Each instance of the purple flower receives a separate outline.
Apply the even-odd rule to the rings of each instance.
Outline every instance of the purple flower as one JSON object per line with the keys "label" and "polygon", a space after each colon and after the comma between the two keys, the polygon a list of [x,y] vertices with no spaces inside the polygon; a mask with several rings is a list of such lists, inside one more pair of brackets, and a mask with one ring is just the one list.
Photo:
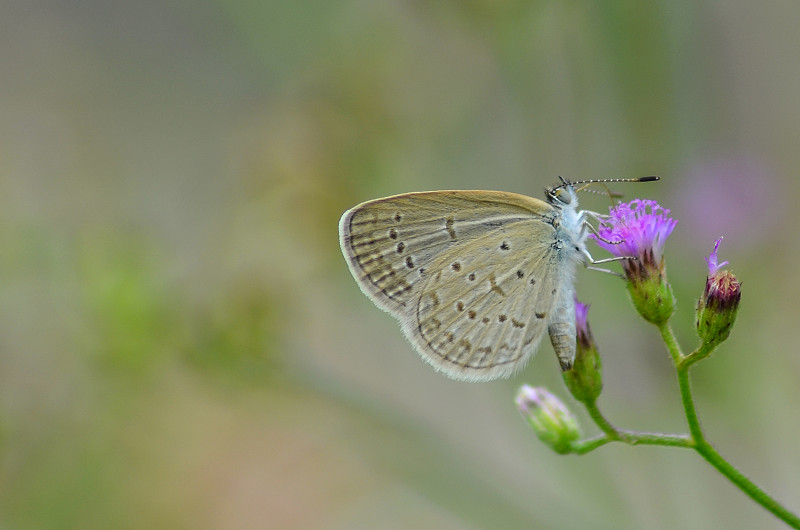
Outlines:
{"label": "purple flower", "polygon": [[740,283],[733,274],[729,270],[720,271],[721,268],[729,262],[718,263],[717,250],[722,238],[719,238],[715,244],[714,249],[706,260],[709,268],[709,272],[702,302],[704,307],[716,310],[729,310],[738,306],[741,296]]}
{"label": "purple flower", "polygon": [[575,298],[575,305],[576,321],[577,341],[579,346],[583,345],[588,349],[593,343],[590,329],[589,329],[587,317],[590,305],[581,303]]}
{"label": "purple flower", "polygon": [[641,259],[651,254],[656,262],[660,262],[664,245],[668,237],[675,228],[677,221],[669,217],[670,210],[662,208],[656,201],[636,199],[628,203],[623,203],[611,209],[608,219],[602,221],[598,229],[599,237],[592,235],[598,245],[619,257],[636,257]]}
{"label": "purple flower", "polygon": [[714,249],[706,260],[709,271],[704,292],[697,304],[696,325],[699,336],[707,344],[715,346],[728,338],[731,329],[735,321],[741,297],[741,284],[732,272],[720,269],[729,262],[719,263],[717,253],[722,237],[716,241]]}
{"label": "purple flower", "polygon": [[576,356],[571,370],[561,372],[567,388],[578,401],[585,403],[594,403],[600,394],[602,389],[602,379],[601,360],[588,323],[587,316],[589,305],[580,303],[576,298],[575,302],[576,324]]}
{"label": "purple flower", "polygon": [[666,278],[663,251],[666,240],[675,228],[677,221],[668,216],[670,211],[660,206],[656,201],[636,199],[628,203],[623,203],[611,209],[608,217],[602,220],[596,234],[592,236],[598,245],[620,258],[630,258],[622,260],[622,265],[628,284],[628,288],[638,312],[649,322],[660,325],[666,322],[674,312],[674,297]]}
{"label": "purple flower", "polygon": [[728,264],[728,260],[718,264],[718,260],[717,251],[719,246],[723,238],[721,236],[715,243],[714,249],[706,260],[709,270],[708,276],[710,277],[717,273],[724,265]]}
{"label": "purple flower", "polygon": [[582,303],[575,298],[575,307],[577,327],[579,329],[585,329],[587,326],[587,318],[588,312],[590,305]]}

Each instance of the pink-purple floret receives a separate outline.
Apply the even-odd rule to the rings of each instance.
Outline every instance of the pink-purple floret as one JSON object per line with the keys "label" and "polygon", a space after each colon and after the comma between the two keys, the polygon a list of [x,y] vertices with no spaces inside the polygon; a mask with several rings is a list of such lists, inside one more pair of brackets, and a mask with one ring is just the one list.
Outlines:
{"label": "pink-purple floret", "polygon": [[706,260],[708,265],[709,273],[709,277],[713,276],[716,273],[724,266],[728,264],[728,260],[718,264],[718,256],[717,254],[718,248],[723,238],[719,238],[715,243],[714,249]]}
{"label": "pink-purple floret", "polygon": [[589,308],[589,304],[584,304],[575,299],[575,306],[577,329],[586,329],[587,325],[587,316]]}
{"label": "pink-purple floret", "polygon": [[656,201],[650,200],[636,199],[627,203],[623,203],[610,210],[609,217],[601,222],[598,231],[600,237],[613,243],[606,243],[593,234],[591,236],[599,246],[607,250],[616,256],[642,256],[651,249],[657,262],[660,258],[665,242],[676,226],[678,221],[669,217],[670,210],[662,208]]}

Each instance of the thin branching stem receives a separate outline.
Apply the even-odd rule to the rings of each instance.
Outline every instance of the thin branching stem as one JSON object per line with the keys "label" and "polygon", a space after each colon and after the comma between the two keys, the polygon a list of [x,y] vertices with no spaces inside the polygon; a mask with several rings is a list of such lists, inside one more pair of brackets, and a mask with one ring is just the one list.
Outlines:
{"label": "thin branching stem", "polygon": [[722,457],[717,451],[705,438],[697,414],[690,386],[689,369],[696,361],[707,357],[715,347],[708,345],[702,345],[689,356],[684,355],[669,324],[665,323],[658,327],[676,368],[679,390],[690,434],[649,433],[618,429],[603,415],[595,401],[584,403],[589,415],[604,434],[572,444],[573,454],[585,454],[611,442],[620,442],[632,445],[656,445],[694,449],[704,459],[752,499],[791,527],[800,530],[800,518],[778,502]]}

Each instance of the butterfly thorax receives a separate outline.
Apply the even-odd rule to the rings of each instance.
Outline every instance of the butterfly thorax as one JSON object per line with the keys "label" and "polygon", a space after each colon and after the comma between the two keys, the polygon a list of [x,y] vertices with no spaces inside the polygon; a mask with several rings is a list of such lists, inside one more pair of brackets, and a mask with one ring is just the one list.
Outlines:
{"label": "butterfly thorax", "polygon": [[578,200],[574,189],[570,186],[546,190],[546,197],[548,202],[559,214],[551,221],[556,231],[555,245],[558,258],[563,261],[569,260],[577,263],[583,261],[583,257],[586,253],[585,242],[586,235],[582,229],[583,219],[582,213],[578,209]]}

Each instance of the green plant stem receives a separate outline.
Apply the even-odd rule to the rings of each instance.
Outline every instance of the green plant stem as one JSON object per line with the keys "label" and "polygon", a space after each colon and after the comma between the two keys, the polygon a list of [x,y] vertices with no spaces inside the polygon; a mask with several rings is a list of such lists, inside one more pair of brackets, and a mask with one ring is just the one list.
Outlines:
{"label": "green plant stem", "polygon": [[690,436],[681,434],[652,433],[624,430],[620,431],[623,436],[622,441],[630,445],[658,445],[662,446],[690,448],[693,443]]}
{"label": "green plant stem", "polygon": [[682,403],[692,439],[696,442],[704,440],[704,436],[697,415],[690,386],[689,373],[689,369],[690,363],[677,363],[677,374]]}
{"label": "green plant stem", "polygon": [[572,443],[572,452],[575,454],[582,455],[590,452],[610,442],[615,441],[603,434],[598,436],[588,439]]}
{"label": "green plant stem", "polygon": [[724,459],[707,441],[703,440],[695,443],[694,449],[708,462],[751,498],[785,523],[795,529],[800,529],[800,517],[788,510]]}
{"label": "green plant stem", "polygon": [[756,502],[793,528],[800,529],[800,518],[784,507],[722,457],[710,443],[706,440],[701,428],[690,387],[689,368],[698,360],[707,357],[713,347],[706,345],[701,346],[689,356],[684,356],[669,324],[659,325],[659,330],[673,360],[676,368],[680,392],[683,406],[691,436],[688,444],[716,469]]}
{"label": "green plant stem", "polygon": [[672,329],[668,322],[658,326],[658,328],[671,356],[674,363],[677,367],[679,365],[684,357],[683,354]]}
{"label": "green plant stem", "polygon": [[609,439],[609,441],[623,441],[623,438],[619,430],[608,421],[600,411],[595,402],[593,401],[584,403],[586,410],[592,419]]}
{"label": "green plant stem", "polygon": [[[587,452],[609,442],[616,441],[622,442],[631,445],[655,445],[679,447],[693,447],[691,436],[680,434],[653,433],[634,431],[616,428],[606,419],[597,406],[595,402],[584,403],[584,404],[590,416],[595,422],[604,434],[596,438],[589,439],[584,442],[579,442],[580,445],[586,443],[589,448],[582,452]],[[604,439],[603,443],[598,443],[599,439]]]}
{"label": "green plant stem", "polygon": [[690,386],[689,369],[695,362],[708,356],[715,347],[707,344],[702,345],[689,356],[684,356],[669,323],[664,323],[658,327],[675,365],[682,402],[690,433],[689,435],[681,435],[657,433],[645,433],[618,429],[605,418],[594,401],[584,403],[589,415],[602,431],[602,435],[573,444],[572,453],[585,454],[610,442],[617,441],[632,445],[657,445],[689,448],[693,449],[722,474],[752,499],[794,529],[800,529],[800,518],[779,503],[722,457],[704,437],[697,414]]}
{"label": "green plant stem", "polygon": [[617,441],[632,445],[655,445],[673,447],[681,447],[685,448],[692,447],[692,441],[688,435],[678,435],[659,433],[650,433],[622,430],[619,438],[613,438],[603,434],[581,441],[573,443],[572,448],[573,453],[581,455],[592,451],[608,443]]}

